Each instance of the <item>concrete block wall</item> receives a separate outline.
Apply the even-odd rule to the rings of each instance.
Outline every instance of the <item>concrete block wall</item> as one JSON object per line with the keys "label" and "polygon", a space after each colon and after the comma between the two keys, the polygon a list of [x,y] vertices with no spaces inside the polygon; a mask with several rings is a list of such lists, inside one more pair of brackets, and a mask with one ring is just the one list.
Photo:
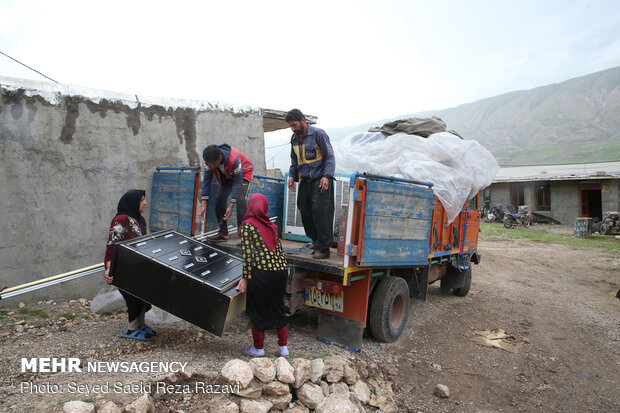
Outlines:
{"label": "concrete block wall", "polygon": [[602,213],[604,217],[607,212],[614,211],[620,211],[620,179],[616,179],[612,180],[605,180],[601,182],[601,191]]}
{"label": "concrete block wall", "polygon": [[[0,77],[0,211],[0,288],[13,286],[102,262],[110,223],[121,195],[128,189],[137,188],[146,190],[148,203],[153,172],[157,166],[200,166],[203,148],[209,144],[228,143],[244,152],[254,162],[256,174],[265,174],[263,119],[259,108],[237,107],[200,102],[160,101],[151,104],[144,99],[122,95],[116,98],[107,92],[100,92],[105,98],[96,97],[98,91],[88,91],[88,97],[67,89],[55,90]],[[16,301],[33,301],[58,298],[92,297],[104,284],[102,273],[5,300],[0,300],[0,305],[14,305]]]}

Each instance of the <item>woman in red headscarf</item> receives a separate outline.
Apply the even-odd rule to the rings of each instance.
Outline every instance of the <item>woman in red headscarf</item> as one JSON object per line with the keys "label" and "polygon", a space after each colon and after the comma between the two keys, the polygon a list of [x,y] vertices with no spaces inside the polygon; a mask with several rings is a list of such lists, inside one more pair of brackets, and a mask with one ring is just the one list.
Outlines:
{"label": "woman in red headscarf", "polygon": [[265,196],[261,194],[254,194],[249,198],[247,211],[239,231],[243,256],[243,276],[236,289],[247,293],[246,302],[246,310],[250,316],[252,327],[252,333],[254,345],[243,350],[244,354],[253,357],[264,357],[264,331],[275,328],[277,332],[279,349],[275,353],[277,357],[283,357],[287,358],[289,354],[287,344],[288,335],[287,322],[284,306],[284,297],[288,274],[288,265],[283,253],[281,244],[277,236],[277,226],[269,220],[267,215],[268,205]]}

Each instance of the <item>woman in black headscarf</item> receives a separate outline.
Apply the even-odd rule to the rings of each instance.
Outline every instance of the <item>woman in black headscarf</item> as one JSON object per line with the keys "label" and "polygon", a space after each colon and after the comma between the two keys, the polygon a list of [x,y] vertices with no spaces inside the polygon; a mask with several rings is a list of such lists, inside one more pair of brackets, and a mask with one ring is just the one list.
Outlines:
{"label": "woman in black headscarf", "polygon": [[[146,205],[144,190],[129,190],[123,195],[119,201],[117,209],[117,213],[110,226],[109,237],[104,261],[106,270],[104,276],[107,283],[112,284],[114,278],[109,275],[110,265],[112,257],[114,244],[118,242],[138,237],[146,234],[147,226],[145,219],[141,214],[143,213]],[[156,333],[149,326],[145,324],[145,314],[151,307],[151,305],[124,291],[119,290],[126,302],[129,322],[128,331],[121,334],[122,337],[143,340],[151,340]]]}

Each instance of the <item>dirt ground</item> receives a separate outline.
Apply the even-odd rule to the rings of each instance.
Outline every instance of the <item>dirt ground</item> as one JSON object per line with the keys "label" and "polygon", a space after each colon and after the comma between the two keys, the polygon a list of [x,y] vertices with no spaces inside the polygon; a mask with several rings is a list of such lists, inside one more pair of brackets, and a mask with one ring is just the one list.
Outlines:
{"label": "dirt ground", "polygon": [[[291,357],[314,357],[335,354],[366,361],[375,374],[390,379],[400,412],[550,412],[620,412],[620,301],[614,296],[620,287],[620,257],[598,249],[580,248],[522,240],[482,242],[478,245],[483,261],[474,267],[472,288],[465,298],[441,294],[438,284],[430,286],[427,302],[413,301],[406,330],[396,343],[386,344],[367,339],[360,353],[354,353],[316,341],[317,312],[310,310],[299,313],[289,319]],[[157,339],[146,344],[117,337],[126,325],[125,313],[90,315],[88,302],[73,301],[68,303],[47,302],[16,308],[0,308],[0,412],[60,411],[62,403],[71,400],[111,400],[122,406],[137,398],[141,393],[68,393],[65,385],[72,381],[84,384],[101,384],[108,381],[129,384],[165,377],[148,373],[20,373],[20,358],[25,357],[79,357],[83,361],[164,361],[187,362],[186,372],[216,373],[228,359],[242,358],[241,349],[251,341],[248,320],[238,317],[224,337],[219,338],[185,322],[155,326],[159,332]],[[477,331],[501,328],[514,338],[515,352],[484,346],[471,340]],[[65,386],[65,391],[55,394],[19,390],[22,382],[44,385],[51,383]],[[435,384],[445,384],[451,390],[449,399],[433,396]],[[267,334],[266,351],[275,351],[275,335]],[[37,309],[50,315],[43,319]]]}

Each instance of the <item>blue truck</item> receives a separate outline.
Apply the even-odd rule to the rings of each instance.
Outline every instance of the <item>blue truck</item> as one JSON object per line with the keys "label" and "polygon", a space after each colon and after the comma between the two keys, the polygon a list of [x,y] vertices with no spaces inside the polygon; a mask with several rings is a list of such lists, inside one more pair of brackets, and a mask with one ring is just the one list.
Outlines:
{"label": "blue truck", "polygon": [[[269,201],[269,215],[276,218],[276,222],[281,231],[283,248],[290,266],[290,271],[285,302],[289,316],[304,307],[315,307],[318,311],[318,339],[355,351],[361,348],[364,336],[370,336],[382,342],[395,342],[406,326],[412,298],[426,299],[428,286],[439,280],[442,291],[460,296],[466,296],[471,286],[472,264],[479,264],[480,256],[477,250],[480,215],[477,209],[478,196],[465,204],[456,219],[450,223],[441,203],[433,193],[432,184],[389,177],[355,173],[349,176],[337,176],[334,228],[335,237],[331,257],[326,260],[314,260],[302,234],[295,230],[298,218],[293,193],[289,193],[284,179],[256,175],[249,193],[263,193]],[[153,230],[173,228],[192,235],[197,232],[198,184],[198,170],[158,170],[153,179],[150,222]],[[235,236],[227,241],[218,243],[217,247],[233,255],[241,256]],[[206,223],[209,228],[217,228],[213,208],[210,204]],[[183,228],[174,227],[175,221],[184,224]],[[188,174],[186,181],[176,175]],[[176,180],[183,183],[176,186],[170,183]],[[212,197],[218,189],[215,184],[212,189]],[[181,198],[189,201],[179,204]]]}

